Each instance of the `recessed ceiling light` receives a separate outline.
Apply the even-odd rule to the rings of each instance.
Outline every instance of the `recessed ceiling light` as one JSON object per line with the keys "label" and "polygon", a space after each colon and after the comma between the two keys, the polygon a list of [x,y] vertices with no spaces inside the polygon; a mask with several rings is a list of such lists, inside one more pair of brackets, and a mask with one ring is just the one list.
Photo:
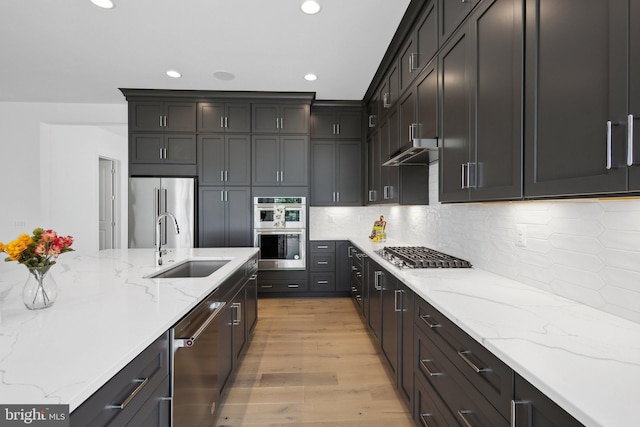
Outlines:
{"label": "recessed ceiling light", "polygon": [[220,80],[229,81],[235,79],[235,75],[229,72],[223,71],[218,71],[213,73],[213,75],[216,79]]}
{"label": "recessed ceiling light", "polygon": [[304,76],[305,80],[309,81],[313,81],[317,80],[318,76],[312,73],[309,73]]}
{"label": "recessed ceiling light", "polygon": [[114,8],[114,3],[110,0],[91,0],[92,3],[97,6],[101,8],[107,9],[111,9]]}
{"label": "recessed ceiling light", "polygon": [[320,11],[321,7],[319,3],[314,0],[306,0],[308,1],[304,1],[301,5],[301,9],[304,13],[312,15],[317,13]]}
{"label": "recessed ceiling light", "polygon": [[180,78],[181,76],[181,75],[178,71],[172,70],[170,70],[166,72],[166,75],[173,78]]}

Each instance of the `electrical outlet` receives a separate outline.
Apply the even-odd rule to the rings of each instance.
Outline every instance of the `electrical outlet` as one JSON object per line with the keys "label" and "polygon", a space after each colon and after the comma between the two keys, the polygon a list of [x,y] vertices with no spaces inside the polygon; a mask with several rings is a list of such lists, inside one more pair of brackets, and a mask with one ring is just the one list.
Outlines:
{"label": "electrical outlet", "polygon": [[526,247],[527,245],[527,229],[526,224],[516,224],[516,226],[515,245],[519,247]]}

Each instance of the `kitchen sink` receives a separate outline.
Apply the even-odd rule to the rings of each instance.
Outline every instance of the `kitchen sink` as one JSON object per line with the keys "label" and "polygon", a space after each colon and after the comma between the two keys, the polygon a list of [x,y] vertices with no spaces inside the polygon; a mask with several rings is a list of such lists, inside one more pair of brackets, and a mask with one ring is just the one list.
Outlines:
{"label": "kitchen sink", "polygon": [[146,278],[192,278],[205,277],[210,275],[228,263],[230,260],[219,259],[215,260],[205,259],[201,259],[197,260],[191,259],[174,266],[168,269],[146,276]]}

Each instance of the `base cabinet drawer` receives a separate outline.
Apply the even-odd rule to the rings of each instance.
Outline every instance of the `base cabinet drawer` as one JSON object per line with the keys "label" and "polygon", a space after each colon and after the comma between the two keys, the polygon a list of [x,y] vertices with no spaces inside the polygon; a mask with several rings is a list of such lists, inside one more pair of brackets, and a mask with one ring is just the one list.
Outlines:
{"label": "base cabinet drawer", "polygon": [[434,427],[457,426],[457,422],[437,393],[430,384],[426,381],[420,375],[416,375],[414,379],[414,406],[413,412],[416,425],[426,427]]}
{"label": "base cabinet drawer", "polygon": [[[169,397],[169,340],[167,332],[148,347],[81,405],[70,414],[71,427],[94,427],[112,425],[128,425],[133,418],[138,416],[138,411],[148,410],[149,405],[157,408],[159,412],[154,416],[159,417],[168,413],[168,402],[162,403],[164,399]],[[159,425],[167,425],[170,420],[168,414],[164,423]],[[146,424],[135,424],[142,426]]]}
{"label": "base cabinet drawer", "polygon": [[318,292],[320,291],[324,292],[329,291],[335,291],[335,273],[331,272],[327,273],[310,273],[310,290]]}
{"label": "base cabinet drawer", "polygon": [[416,376],[421,377],[431,385],[446,404],[452,416],[463,426],[476,426],[509,427],[509,417],[503,417],[499,411],[464,377],[449,359],[422,331],[416,329],[416,342],[414,371]]}
{"label": "base cabinet drawer", "polygon": [[498,409],[504,418],[510,418],[510,401],[513,395],[513,370],[484,347],[467,334],[442,314],[421,298],[417,298],[415,322],[418,330],[425,334],[458,370],[494,407]]}
{"label": "base cabinet drawer", "polygon": [[272,293],[295,292],[304,292],[308,291],[308,282],[305,280],[274,280],[270,281],[266,281],[258,284],[258,293]]}

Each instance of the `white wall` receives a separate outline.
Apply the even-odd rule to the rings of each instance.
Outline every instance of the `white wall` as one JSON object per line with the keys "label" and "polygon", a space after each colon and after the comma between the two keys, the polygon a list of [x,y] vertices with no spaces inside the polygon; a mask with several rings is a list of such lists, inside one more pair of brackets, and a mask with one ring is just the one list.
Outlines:
{"label": "white wall", "polygon": [[[430,166],[430,206],[371,206],[354,208],[340,207],[328,208],[314,207],[310,208],[310,238],[337,238],[355,234],[369,236],[374,221],[381,215],[385,215],[388,236],[400,239],[411,245],[424,245],[468,260],[475,266],[640,323],[640,199],[590,199],[500,203],[442,204],[438,203],[438,165]],[[525,225],[527,236],[527,247],[516,247],[516,225]]]}
{"label": "white wall", "polygon": [[[123,103],[114,105],[34,103],[0,103],[0,241],[7,242],[13,240],[21,233],[29,233],[36,227],[51,228],[65,235],[74,235],[76,250],[89,251],[98,251],[98,158],[102,156],[118,161],[120,166],[119,184],[121,193],[120,216],[122,223],[120,241],[126,243],[127,197],[127,106],[123,98]],[[24,267],[2,262],[0,266],[0,286],[17,275],[26,277]]]}

